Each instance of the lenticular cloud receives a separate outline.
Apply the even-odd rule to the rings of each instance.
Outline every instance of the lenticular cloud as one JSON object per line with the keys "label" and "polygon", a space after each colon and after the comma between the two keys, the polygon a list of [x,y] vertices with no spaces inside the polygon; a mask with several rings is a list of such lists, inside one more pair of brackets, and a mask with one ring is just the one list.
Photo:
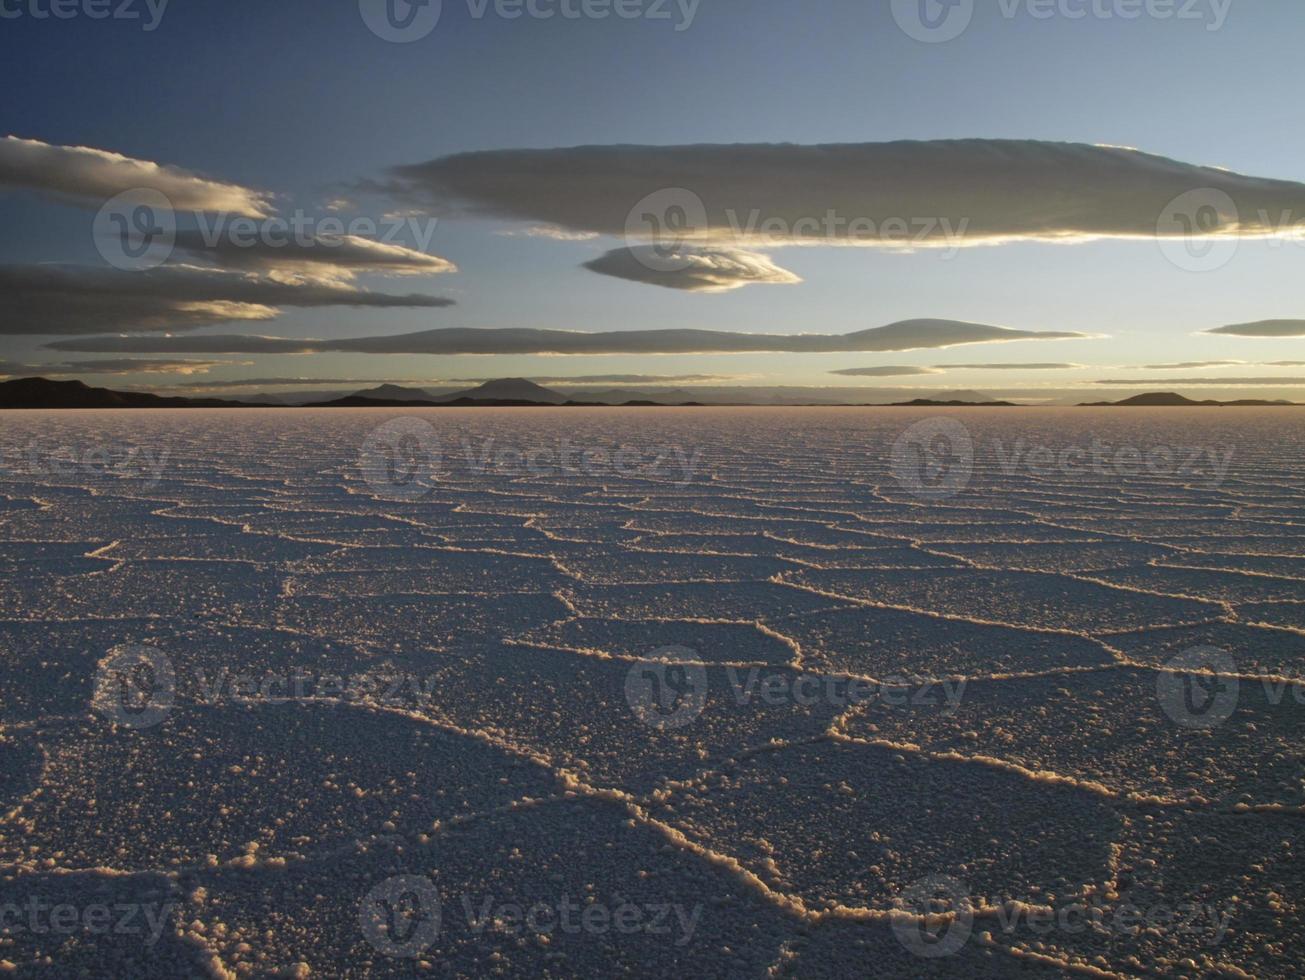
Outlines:
{"label": "lenticular cloud", "polygon": [[0,139],[0,187],[29,190],[48,196],[96,207],[118,194],[148,188],[162,193],[175,209],[205,212],[225,212],[253,217],[265,217],[270,211],[269,195],[232,183],[211,180],[182,168],[129,157],[122,154],[90,147],[55,145],[10,135]]}
{"label": "lenticular cloud", "polygon": [[1298,337],[1305,337],[1305,319],[1274,319],[1241,324],[1233,324],[1211,329],[1204,332],[1211,334],[1245,337],[1277,338]]}
{"label": "lenticular cloud", "polygon": [[557,228],[576,233],[747,245],[833,244],[952,247],[1026,240],[1059,241],[1190,235],[1272,236],[1289,232],[1282,215],[1305,216],[1305,185],[1186,163],[1129,148],[1043,141],[973,139],[824,145],[758,144],[671,146],[596,146],[550,149],[509,149],[458,154],[395,169],[399,194],[414,202],[462,210],[466,213]]}
{"label": "lenticular cloud", "polygon": [[274,319],[282,306],[305,307],[435,308],[453,305],[452,299],[424,294],[389,294],[363,289],[337,276],[279,272],[273,275],[177,264],[136,272],[77,265],[0,265],[0,307],[7,313],[0,325],[0,335],[55,334],[72,335],[99,334],[108,330],[141,331],[186,330],[222,322]]}
{"label": "lenticular cloud", "polygon": [[185,336],[112,336],[59,340],[46,345],[50,349],[75,352],[205,354],[352,352],[356,353],[454,355],[465,354],[541,354],[564,355],[877,352],[945,348],[957,346],[1018,341],[1085,339],[1088,335],[1075,332],[1026,330],[952,320],[916,319],[843,334],[770,334],[694,329],[670,329],[585,332],[531,328],[442,328],[408,333],[323,340],[231,335]]}
{"label": "lenticular cloud", "polygon": [[778,266],[766,255],[741,249],[682,246],[671,248],[645,245],[613,250],[598,258],[584,264],[585,268],[601,274],[637,282],[695,292],[725,292],[753,284],[790,284],[800,282],[800,277]]}

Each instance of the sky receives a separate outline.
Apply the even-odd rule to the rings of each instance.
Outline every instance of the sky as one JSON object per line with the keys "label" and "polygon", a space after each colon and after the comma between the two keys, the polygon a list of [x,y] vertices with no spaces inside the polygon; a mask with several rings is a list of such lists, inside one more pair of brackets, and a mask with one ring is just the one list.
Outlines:
{"label": "sky", "polygon": [[[45,0],[0,0],[0,375],[41,373],[119,387],[220,389],[225,380],[444,383],[503,376],[675,385],[822,386],[1015,392],[1030,400],[1154,391],[1305,400],[1305,305],[1296,295],[1305,258],[1305,133],[1299,123],[1305,6],[1234,0],[834,0],[813,5],[777,0],[447,0],[422,6],[387,0],[191,3],[124,0]],[[145,203],[163,236],[144,258],[125,254],[119,235]],[[250,335],[306,341],[299,347],[241,342]],[[631,336],[575,344],[558,332]],[[251,246],[238,234],[240,215],[256,232]]]}

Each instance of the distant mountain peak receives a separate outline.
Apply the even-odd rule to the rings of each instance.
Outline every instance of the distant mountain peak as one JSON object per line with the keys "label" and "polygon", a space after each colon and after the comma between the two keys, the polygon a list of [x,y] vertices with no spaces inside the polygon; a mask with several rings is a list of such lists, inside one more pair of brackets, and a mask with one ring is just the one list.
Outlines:
{"label": "distant mountain peak", "polygon": [[210,398],[166,397],[144,392],[127,392],[89,386],[79,380],[51,380],[40,376],[0,381],[0,408],[11,409],[183,408],[188,407],[248,407],[249,403]]}
{"label": "distant mountain peak", "polygon": [[54,380],[38,376],[34,377],[18,378],[5,381],[8,390],[13,391],[61,391],[68,392],[89,390],[90,386],[79,380],[74,379],[66,380]]}
{"label": "distant mountain peak", "polygon": [[985,403],[997,401],[994,397],[974,390],[943,391],[928,397],[932,400],[975,403]]}
{"label": "distant mountain peak", "polygon": [[1082,407],[1185,407],[1189,406],[1206,407],[1212,406],[1243,407],[1274,406],[1293,405],[1294,403],[1285,400],[1241,399],[1231,401],[1205,400],[1194,400],[1175,392],[1151,392],[1137,395],[1113,402],[1107,401],[1084,403]]}
{"label": "distant mountain peak", "polygon": [[1125,399],[1117,403],[1121,405],[1137,405],[1184,406],[1195,405],[1200,403],[1183,395],[1172,392],[1155,392],[1142,394]]}
{"label": "distant mountain peak", "polygon": [[959,399],[917,398],[909,401],[894,403],[889,407],[1018,407],[1016,403],[995,400],[990,398],[982,401],[971,401]]}
{"label": "distant mountain peak", "polygon": [[408,387],[386,383],[370,389],[360,390],[354,396],[378,399],[399,400],[436,400],[426,390],[415,387]]}
{"label": "distant mountain peak", "polygon": [[481,401],[520,401],[550,404],[562,404],[568,400],[567,396],[523,378],[504,378],[488,381],[474,388],[441,396],[440,401],[450,401],[458,399],[469,399]]}

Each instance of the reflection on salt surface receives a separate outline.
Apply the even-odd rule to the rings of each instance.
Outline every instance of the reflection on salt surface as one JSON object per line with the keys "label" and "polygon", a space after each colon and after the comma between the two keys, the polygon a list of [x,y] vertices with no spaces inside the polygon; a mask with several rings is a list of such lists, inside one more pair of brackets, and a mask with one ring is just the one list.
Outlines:
{"label": "reflection on salt surface", "polygon": [[[77,969],[99,957],[156,976],[197,968],[401,974],[426,961],[466,974],[493,968],[510,975],[691,968],[708,975],[837,975],[873,963],[876,976],[997,975],[1087,967],[1114,973],[1291,975],[1291,947],[1305,937],[1296,837],[1304,806],[1305,664],[1305,457],[1295,410],[440,409],[425,411],[198,411],[10,413],[0,447],[0,906],[38,898],[169,908],[167,925],[148,946],[128,934],[10,929],[0,960]],[[359,902],[398,875],[432,882],[442,924],[409,959],[359,926]],[[965,941],[945,957],[924,957],[891,926],[910,896],[941,876],[965,889]],[[168,708],[146,725],[114,724],[104,666],[124,647],[162,658]],[[467,909],[562,908],[571,900],[603,910],[606,927],[490,926]],[[653,673],[668,711],[692,700],[684,725],[652,725],[631,707],[630,680]],[[848,683],[961,692],[953,698],[846,699]],[[338,679],[418,677],[422,683],[322,697]],[[694,926],[660,934],[649,923],[663,905]],[[1232,666],[1191,669],[1185,654],[1209,647]],[[1069,928],[1069,909],[1097,909],[1102,928]],[[293,697],[274,679],[308,674],[313,684]],[[673,674],[656,650],[690,650]],[[1173,705],[1211,723],[1181,724]],[[1124,929],[1134,909],[1156,921]]]}

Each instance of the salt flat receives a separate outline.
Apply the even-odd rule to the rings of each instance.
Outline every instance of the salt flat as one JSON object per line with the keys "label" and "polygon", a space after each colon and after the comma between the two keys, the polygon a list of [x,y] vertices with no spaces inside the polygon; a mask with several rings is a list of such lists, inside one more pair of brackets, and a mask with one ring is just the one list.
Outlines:
{"label": "salt flat", "polygon": [[0,970],[35,976],[805,976],[1293,976],[1305,929],[1301,834],[1305,827],[1305,418],[1298,410],[442,409],[437,410],[6,412],[0,427]]}

